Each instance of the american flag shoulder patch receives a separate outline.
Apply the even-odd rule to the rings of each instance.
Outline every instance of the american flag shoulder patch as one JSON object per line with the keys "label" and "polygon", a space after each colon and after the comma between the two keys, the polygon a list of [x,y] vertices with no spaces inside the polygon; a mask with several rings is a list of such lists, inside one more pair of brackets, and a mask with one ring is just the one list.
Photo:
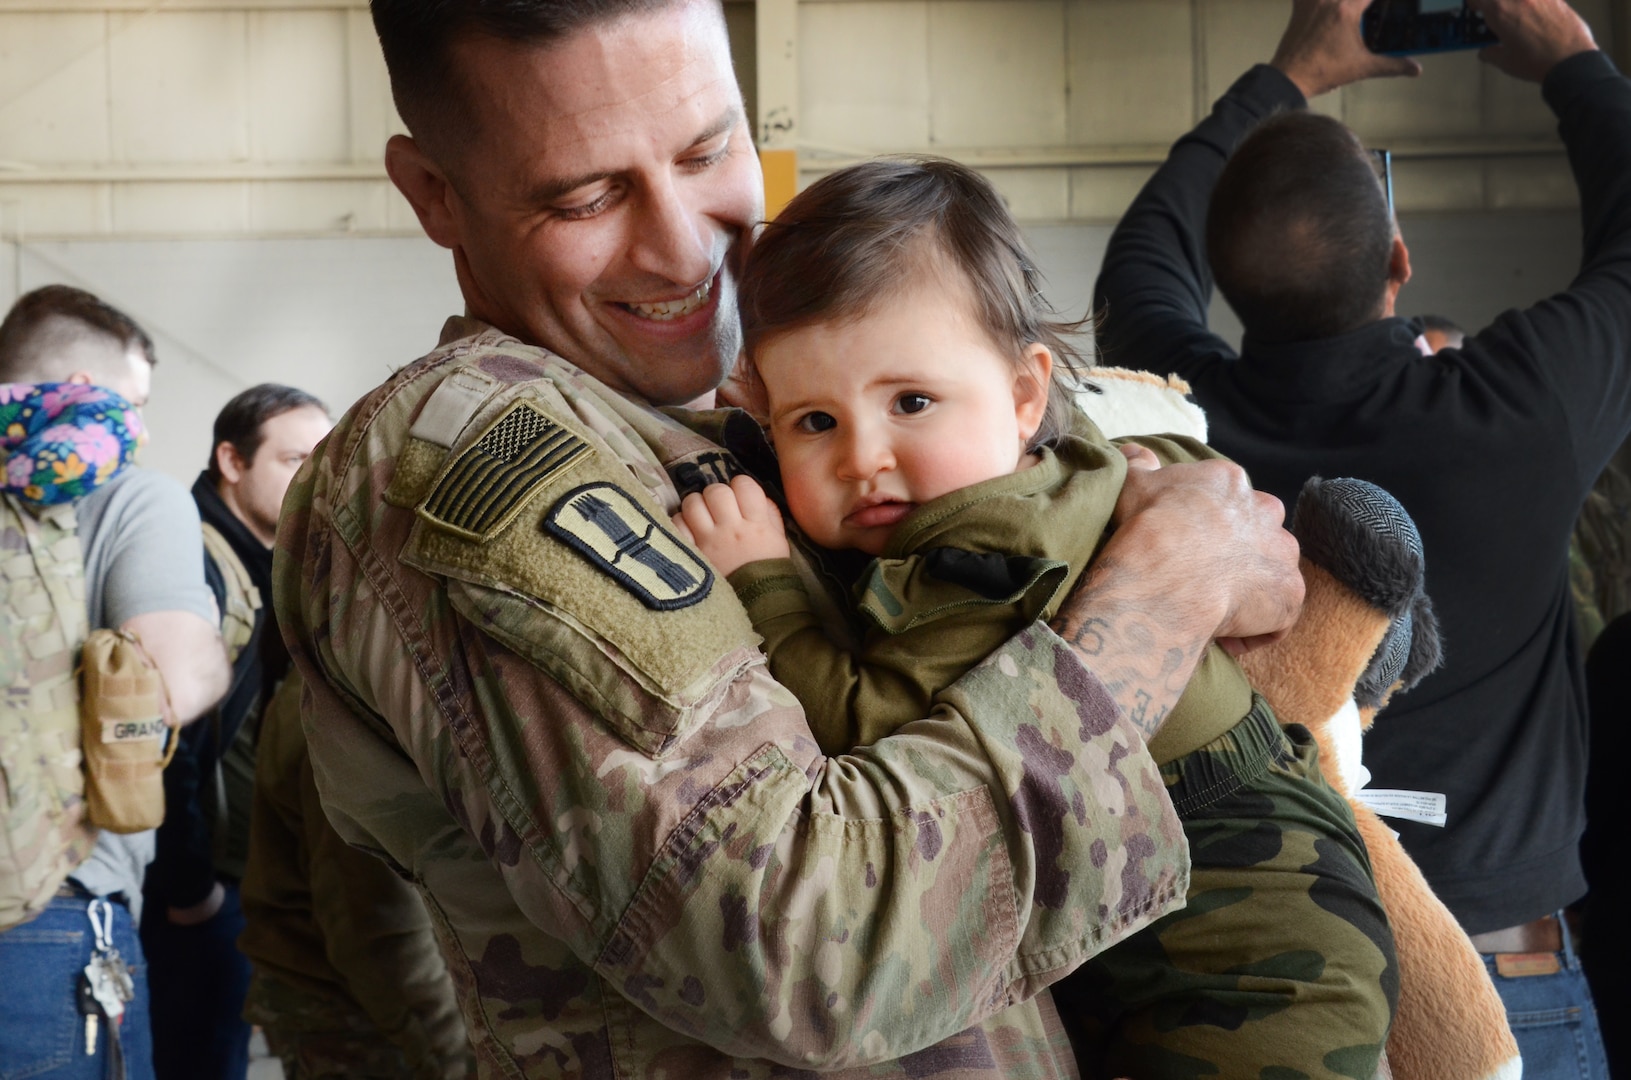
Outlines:
{"label": "american flag shoulder patch", "polygon": [[479,438],[446,465],[418,509],[419,515],[443,530],[481,543],[492,538],[514,520],[540,486],[560,475],[593,454],[591,446],[530,403],[522,401],[507,410]]}
{"label": "american flag shoulder patch", "polygon": [[628,494],[612,483],[597,482],[583,485],[561,496],[545,518],[544,527],[639,599],[646,607],[656,610],[675,610],[697,603],[709,595],[715,575],[705,561],[656,520]]}

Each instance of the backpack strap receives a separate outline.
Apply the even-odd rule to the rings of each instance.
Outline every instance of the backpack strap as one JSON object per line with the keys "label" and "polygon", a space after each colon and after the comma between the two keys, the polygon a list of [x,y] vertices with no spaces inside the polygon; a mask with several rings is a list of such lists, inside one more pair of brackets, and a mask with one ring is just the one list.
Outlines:
{"label": "backpack strap", "polygon": [[264,606],[263,598],[245,566],[223,534],[212,524],[204,521],[202,528],[205,549],[220,571],[225,587],[225,602],[223,606],[221,631],[230,662],[235,662],[244,649],[253,639],[258,615]]}

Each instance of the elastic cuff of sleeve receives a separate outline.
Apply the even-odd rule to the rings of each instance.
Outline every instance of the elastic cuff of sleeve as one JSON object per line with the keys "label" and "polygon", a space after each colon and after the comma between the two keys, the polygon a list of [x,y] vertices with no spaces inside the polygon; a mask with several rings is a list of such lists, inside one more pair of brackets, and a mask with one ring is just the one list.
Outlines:
{"label": "elastic cuff of sleeve", "polygon": [[771,559],[749,562],[728,576],[727,580],[755,623],[794,611],[808,609],[809,604],[802,580],[792,559]]}
{"label": "elastic cuff of sleeve", "polygon": [[1602,50],[1588,50],[1565,59],[1555,64],[1545,77],[1541,85],[1543,98],[1556,114],[1560,117],[1579,95],[1594,82],[1607,78],[1619,77],[1619,72],[1611,59]]}
{"label": "elastic cuff of sleeve", "polygon": [[1245,97],[1251,99],[1254,105],[1261,103],[1264,107],[1262,111],[1264,116],[1280,108],[1305,108],[1308,101],[1297,85],[1283,72],[1269,64],[1257,64],[1237,79],[1228,92],[1228,96]]}

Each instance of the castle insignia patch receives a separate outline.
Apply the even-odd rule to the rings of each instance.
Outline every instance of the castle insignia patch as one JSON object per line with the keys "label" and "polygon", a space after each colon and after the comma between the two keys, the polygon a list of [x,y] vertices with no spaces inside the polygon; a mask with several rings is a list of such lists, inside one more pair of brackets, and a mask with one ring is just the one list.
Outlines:
{"label": "castle insignia patch", "polygon": [[584,485],[559,498],[545,519],[545,528],[619,583],[648,607],[655,610],[676,610],[698,602],[709,594],[714,578],[710,566],[615,484],[599,482]]}

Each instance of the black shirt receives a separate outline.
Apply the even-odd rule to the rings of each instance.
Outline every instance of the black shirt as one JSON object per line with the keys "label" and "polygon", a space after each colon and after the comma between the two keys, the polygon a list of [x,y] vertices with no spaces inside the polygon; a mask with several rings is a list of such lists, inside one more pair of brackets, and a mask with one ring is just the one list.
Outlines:
{"label": "black shirt", "polygon": [[[247,822],[229,818],[226,837],[218,836],[223,806],[228,815],[247,800],[217,788],[218,768],[246,721],[256,719],[290,663],[270,609],[272,552],[230,511],[207,473],[201,473],[191,490],[202,521],[215,527],[226,539],[261,594],[263,605],[257,615],[253,637],[234,660],[230,690],[212,712],[182,729],[177,753],[165,770],[166,816],[156,834],[156,856],[148,871],[144,888],[156,907],[155,918],[164,917],[160,906],[186,908],[204,901],[219,878],[237,878],[243,850],[247,848]],[[226,611],[226,583],[222,571],[206,550],[204,562],[205,576],[220,611]],[[217,855],[230,864],[217,866]],[[230,785],[235,776],[222,778]]]}
{"label": "black shirt", "polygon": [[1208,413],[1212,445],[1247,467],[1255,484],[1292,505],[1305,478],[1351,476],[1375,482],[1397,496],[1418,523],[1427,554],[1427,590],[1442,620],[1446,665],[1386,710],[1365,742],[1372,786],[1446,793],[1447,828],[1390,821],[1434,888],[1470,934],[1523,923],[1576,899],[1586,890],[1576,849],[1584,819],[1586,713],[1567,577],[1568,536],[1588,489],[1631,427],[1631,85],[1600,52],[1558,63],[1541,88],[1559,125],[1581,193],[1584,240],[1582,270],[1567,292],[1522,311],[1509,311],[1459,349],[1423,357],[1406,320],[1385,319],[1338,338],[1272,347],[1245,340],[1240,356],[1205,327],[1211,283],[1203,241],[1207,201],[1227,154],[1258,120],[1275,110],[1306,105],[1296,87],[1274,68],[1257,67],[1237,82],[1142,191],[1111,239],[1097,290],[1102,362],[1181,375]]}

